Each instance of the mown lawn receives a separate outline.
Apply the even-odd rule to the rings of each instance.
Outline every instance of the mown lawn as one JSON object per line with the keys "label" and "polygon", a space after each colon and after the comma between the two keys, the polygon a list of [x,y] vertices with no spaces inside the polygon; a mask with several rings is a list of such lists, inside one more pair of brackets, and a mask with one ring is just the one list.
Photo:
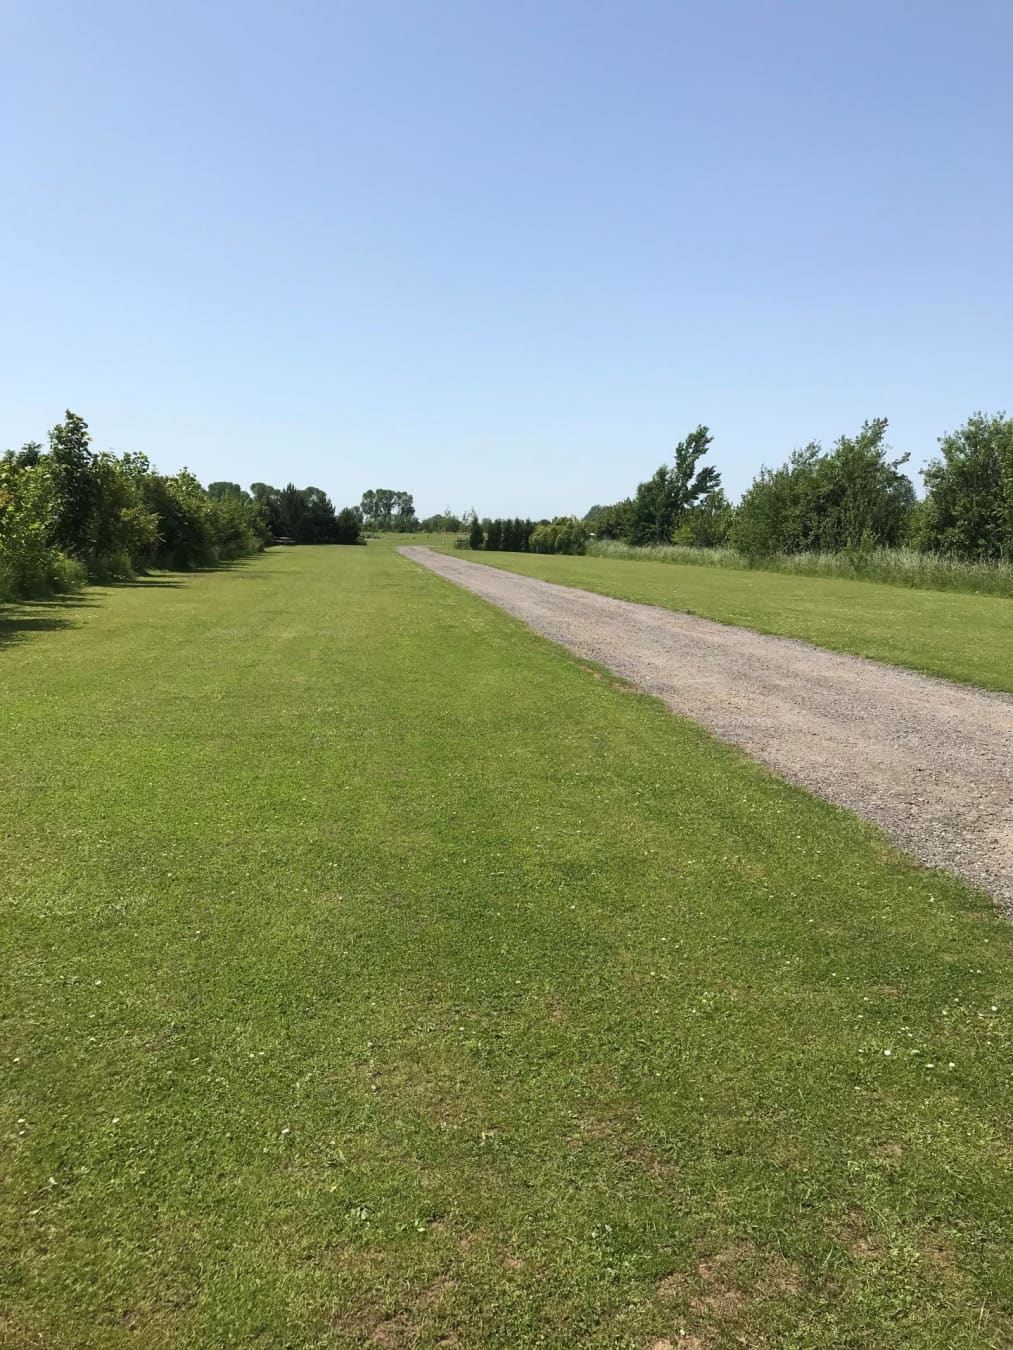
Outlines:
{"label": "mown lawn", "polygon": [[[640,603],[647,603],[773,634],[801,638],[828,649],[857,654],[949,679],[1013,693],[1013,599],[907,588],[873,582],[797,576],[759,571],[728,570],[648,561],[464,551],[454,556]],[[444,551],[454,551],[437,536],[428,546]]]}
{"label": "mown lawn", "polygon": [[223,572],[88,594],[77,606],[26,611],[0,625],[0,872],[3,950],[0,1343],[14,1347],[411,1347],[1003,1346],[1012,1343],[1010,997],[1013,933],[980,895],[896,856],[873,830],[790,787],[387,548],[287,550]]}

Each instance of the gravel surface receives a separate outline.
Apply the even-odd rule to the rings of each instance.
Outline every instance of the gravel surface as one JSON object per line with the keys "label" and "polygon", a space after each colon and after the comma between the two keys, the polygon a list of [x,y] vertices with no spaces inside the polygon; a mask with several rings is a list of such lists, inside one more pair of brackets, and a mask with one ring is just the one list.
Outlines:
{"label": "gravel surface", "polygon": [[605,667],[699,723],[784,778],[869,819],[924,864],[946,868],[992,894],[1013,918],[1013,697],[951,683],[857,657],[833,653],[797,640],[768,636],[652,606],[627,602],[514,574],[417,547],[403,547],[400,553],[516,616],[536,632]]}

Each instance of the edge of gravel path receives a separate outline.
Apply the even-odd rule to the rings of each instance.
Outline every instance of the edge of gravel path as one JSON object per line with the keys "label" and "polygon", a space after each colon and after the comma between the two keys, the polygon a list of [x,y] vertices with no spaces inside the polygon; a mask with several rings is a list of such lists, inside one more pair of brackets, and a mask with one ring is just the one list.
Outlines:
{"label": "edge of gravel path", "polygon": [[803,639],[771,635],[657,606],[621,600],[409,545],[397,549],[405,557],[513,615],[542,636],[606,668],[739,749],[778,776],[870,821],[924,865],[945,868],[992,895],[1009,917],[1013,917],[1013,697],[855,655],[833,652]]}

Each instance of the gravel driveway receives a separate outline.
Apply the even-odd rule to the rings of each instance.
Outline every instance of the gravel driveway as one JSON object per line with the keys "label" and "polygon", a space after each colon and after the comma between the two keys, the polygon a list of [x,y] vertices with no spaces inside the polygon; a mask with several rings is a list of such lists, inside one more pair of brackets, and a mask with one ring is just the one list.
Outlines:
{"label": "gravel driveway", "polygon": [[990,892],[1013,917],[1013,698],[826,651],[797,640],[768,636],[655,607],[627,602],[514,574],[419,547],[402,547],[400,553],[519,618],[538,633],[607,668],[738,747],[778,775],[867,818],[923,863],[945,868]]}

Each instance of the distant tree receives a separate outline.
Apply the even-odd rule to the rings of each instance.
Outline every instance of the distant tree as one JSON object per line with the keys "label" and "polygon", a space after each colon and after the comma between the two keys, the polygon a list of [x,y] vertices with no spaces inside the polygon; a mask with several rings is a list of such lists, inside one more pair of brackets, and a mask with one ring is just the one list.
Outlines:
{"label": "distant tree", "polygon": [[444,512],[425,518],[417,523],[417,528],[427,533],[444,532],[455,532],[461,529],[461,520],[448,509]]}
{"label": "distant tree", "polygon": [[262,482],[251,483],[250,490],[254,502],[259,509],[266,524],[267,529],[271,537],[279,537],[284,534],[283,523],[281,518],[280,497],[279,490],[273,486]]}
{"label": "distant tree", "polygon": [[492,551],[500,550],[502,546],[502,523],[499,519],[488,521],[486,530],[485,549]]}
{"label": "distant tree", "polygon": [[597,539],[612,539],[631,542],[633,535],[633,500],[628,498],[618,503],[603,507],[594,523],[594,533]]}
{"label": "distant tree", "polygon": [[661,466],[648,481],[639,485],[632,504],[631,542],[638,544],[655,544],[669,542],[685,513],[691,509],[707,494],[720,486],[721,478],[718,470],[710,464],[697,469],[698,462],[709,452],[712,438],[707,427],[700,425],[675,448],[673,466]]}
{"label": "distant tree", "polygon": [[476,515],[472,511],[472,519],[470,525],[468,538],[469,548],[475,550],[482,549],[484,544],[484,533],[480,522]]}
{"label": "distant tree", "polygon": [[209,484],[207,490],[207,494],[212,500],[217,501],[228,497],[232,497],[247,501],[251,500],[250,494],[245,491],[239,484],[225,481],[217,481]]}
{"label": "distant tree", "polygon": [[411,493],[403,492],[398,492],[394,494],[393,517],[393,528],[400,532],[413,532],[417,527],[417,519],[415,515],[413,497]]}
{"label": "distant tree", "polygon": [[327,543],[336,542],[337,525],[335,508],[328,494],[319,488],[310,486],[304,489],[304,509],[303,538],[299,542],[316,543]]}
{"label": "distant tree", "polygon": [[361,510],[356,507],[345,507],[337,513],[335,525],[335,542],[344,545],[352,545],[364,542],[362,536],[362,517]]}
{"label": "distant tree", "polygon": [[534,528],[530,538],[531,551],[539,553],[584,554],[588,533],[585,523],[573,517],[557,517],[551,522],[541,523]]}
{"label": "distant tree", "polygon": [[37,467],[43,455],[43,445],[39,442],[30,441],[25,443],[19,452],[10,452],[12,462],[16,468]]}
{"label": "distant tree", "polygon": [[306,507],[305,492],[290,481],[278,494],[278,518],[280,522],[279,534],[283,537],[291,538],[297,542],[302,542],[303,528]]}
{"label": "distant tree", "polygon": [[418,528],[412,493],[388,489],[374,489],[363,493],[360,507],[366,527],[371,530],[380,532],[401,531],[411,532]]}

